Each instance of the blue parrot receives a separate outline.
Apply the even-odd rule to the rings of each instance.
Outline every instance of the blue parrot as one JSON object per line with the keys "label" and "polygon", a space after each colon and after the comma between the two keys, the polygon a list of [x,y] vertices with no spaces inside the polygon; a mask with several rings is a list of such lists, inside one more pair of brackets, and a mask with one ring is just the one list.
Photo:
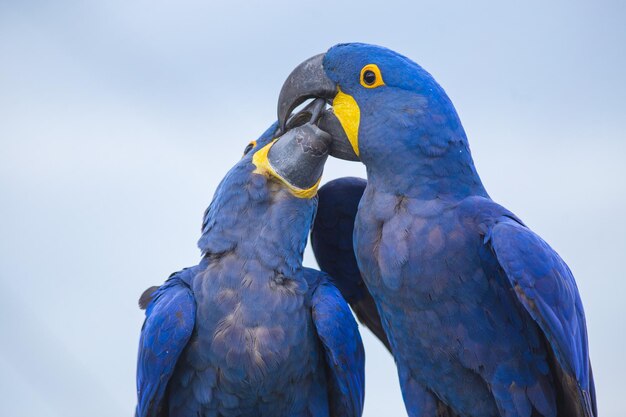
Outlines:
{"label": "blue parrot", "polygon": [[364,352],[357,326],[347,304],[326,274],[302,266],[302,255],[317,206],[316,192],[328,152],[329,136],[310,123],[294,127],[275,141],[276,124],[247,146],[243,158],[224,176],[205,215],[199,246],[203,255],[199,264],[171,275],[163,285],[145,290],[139,305],[147,310],[140,338],[137,371],[137,417],[173,416],[216,417],[243,416],[361,416],[364,397]]}
{"label": "blue parrot", "polygon": [[[310,98],[324,99],[331,107],[322,116],[318,127],[332,134],[331,155],[365,163],[368,180],[339,179],[325,193],[313,233],[316,256],[323,270],[333,270],[339,287],[363,290],[354,297],[364,300],[371,296],[377,311],[359,314],[368,325],[382,326],[397,365],[405,405],[410,416],[597,417],[595,392],[589,356],[585,314],[572,272],[555,251],[516,216],[490,198],[475,169],[464,130],[450,99],[429,73],[408,58],[385,48],[359,43],[338,45],[300,64],[287,79],[279,96],[278,115],[282,125],[296,106]],[[352,232],[347,224],[354,220],[353,253],[331,249],[350,238],[340,234]],[[325,227],[340,218],[343,227]]]}

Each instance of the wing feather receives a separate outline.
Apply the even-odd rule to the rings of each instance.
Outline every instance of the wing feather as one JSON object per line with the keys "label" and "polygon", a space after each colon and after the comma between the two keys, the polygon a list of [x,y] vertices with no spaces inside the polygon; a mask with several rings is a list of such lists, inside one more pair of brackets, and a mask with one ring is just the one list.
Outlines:
{"label": "wing feather", "polygon": [[168,382],[173,372],[179,357],[186,345],[194,329],[196,306],[194,297],[189,287],[178,274],[174,274],[166,283],[151,293],[147,302],[146,318],[142,328],[139,346],[137,370],[137,390],[138,402],[136,412],[137,417],[159,416],[164,403],[164,396]]}
{"label": "wing feather", "polygon": [[505,216],[494,224],[486,238],[490,243],[500,265],[507,276],[518,299],[541,329],[554,355],[555,379],[561,384],[559,406],[569,416],[591,417],[595,416],[595,395],[588,350],[588,345],[585,315],[575,280],[569,268],[556,252],[544,241],[524,225],[512,218]]}
{"label": "wing feather", "polygon": [[328,281],[322,280],[313,294],[312,301],[312,311],[315,328],[324,348],[327,367],[327,378],[329,385],[330,416],[339,417],[358,417],[362,415],[364,399],[364,351],[357,325],[346,303],[337,288]]}
{"label": "wing feather", "polygon": [[332,181],[321,187],[318,193],[319,199],[318,208],[311,234],[311,241],[313,250],[320,269],[330,275],[332,281],[349,304],[360,322],[370,329],[374,334],[387,348],[391,353],[391,348],[386,335],[375,303],[361,276],[354,251],[353,238],[354,223],[359,204],[367,183],[364,179],[352,177],[346,177]]}

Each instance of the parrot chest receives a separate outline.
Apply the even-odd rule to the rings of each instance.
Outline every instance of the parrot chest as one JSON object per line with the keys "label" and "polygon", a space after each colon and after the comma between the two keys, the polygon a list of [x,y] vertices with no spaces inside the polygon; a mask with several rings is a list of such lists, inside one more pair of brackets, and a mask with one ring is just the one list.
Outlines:
{"label": "parrot chest", "polygon": [[537,340],[535,326],[516,307],[517,303],[504,276],[484,262],[490,255],[472,217],[458,214],[457,205],[409,200],[390,195],[370,193],[366,190],[360,206],[355,225],[355,250],[364,279],[376,302],[397,361],[402,385],[413,380],[435,392],[442,399],[467,415],[494,415],[495,409],[490,384],[502,362],[507,360],[513,368],[524,368],[524,356],[529,349],[528,340]]}
{"label": "parrot chest", "polygon": [[[355,227],[355,250],[368,287],[382,294],[411,297],[423,300],[425,304],[435,304],[451,293],[443,287],[453,287],[451,283],[459,283],[458,277],[452,279],[451,274],[468,275],[473,267],[466,262],[455,262],[455,257],[462,256],[467,260],[473,242],[456,217],[452,206],[436,201],[417,201],[401,196],[383,193],[370,193],[366,190],[358,212]],[[411,295],[406,294],[405,290],[411,290]]]}
{"label": "parrot chest", "polygon": [[299,405],[290,403],[283,398],[296,398],[288,393],[298,390],[314,397],[314,390],[321,385],[318,368],[321,364],[321,357],[307,301],[307,286],[303,280],[279,276],[252,260],[238,266],[230,264],[208,268],[194,283],[194,292],[197,302],[196,328],[185,354],[185,365],[178,372],[181,391],[191,392],[199,403],[202,410],[236,408],[242,411],[242,415],[266,415],[262,408],[266,406],[272,416],[284,406],[296,412]]}
{"label": "parrot chest", "polygon": [[[457,216],[456,205],[435,201],[423,202],[400,197],[366,192],[357,216],[355,228],[355,251],[366,283],[384,316],[389,318],[390,333],[399,333],[397,339],[417,336],[421,340],[455,356],[462,350],[457,343],[450,343],[450,339],[455,337],[446,329],[458,328],[458,323],[466,323],[469,317],[476,317],[478,326],[491,319],[485,315],[485,309],[491,308],[495,312],[501,310],[493,280],[485,271],[479,257],[482,244],[480,236],[473,231],[473,226]],[[433,328],[442,329],[438,332],[432,332]]]}

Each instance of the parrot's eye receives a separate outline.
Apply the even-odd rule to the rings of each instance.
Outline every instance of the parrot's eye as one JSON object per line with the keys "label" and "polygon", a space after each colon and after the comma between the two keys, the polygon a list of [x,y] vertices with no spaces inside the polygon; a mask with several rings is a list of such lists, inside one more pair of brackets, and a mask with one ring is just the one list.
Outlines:
{"label": "parrot's eye", "polygon": [[385,84],[384,83],[380,70],[376,64],[368,64],[362,68],[360,75],[360,82],[363,87],[370,88],[375,88]]}
{"label": "parrot's eye", "polygon": [[371,86],[372,85],[373,85],[376,80],[376,76],[374,72],[370,70],[368,70],[364,72],[364,74],[363,79],[366,84]]}
{"label": "parrot's eye", "polygon": [[246,147],[243,154],[244,156],[252,150],[256,145],[256,141],[251,141]]}

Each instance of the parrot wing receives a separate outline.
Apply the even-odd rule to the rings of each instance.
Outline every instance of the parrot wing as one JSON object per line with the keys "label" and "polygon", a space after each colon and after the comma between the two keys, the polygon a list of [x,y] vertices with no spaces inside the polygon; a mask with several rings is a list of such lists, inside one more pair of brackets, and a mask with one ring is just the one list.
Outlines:
{"label": "parrot wing", "polygon": [[195,323],[196,303],[191,290],[186,282],[181,277],[187,270],[174,274],[161,286],[157,288],[152,287],[146,291],[140,300],[140,306],[146,307],[146,318],[142,328],[139,346],[137,370],[137,388],[138,402],[136,412],[136,417],[155,417],[161,415],[162,402],[168,382],[174,371],[178,358],[190,339]]}
{"label": "parrot wing", "polygon": [[353,233],[355,219],[359,204],[367,183],[364,179],[352,177],[344,177],[330,182],[319,189],[318,194],[319,200],[317,213],[311,234],[311,241],[316,260],[322,271],[330,275],[332,281],[349,304],[360,322],[370,329],[374,334],[387,348],[391,352],[390,345],[382,325],[376,305],[361,276],[354,252]]}
{"label": "parrot wing", "polygon": [[576,283],[570,269],[554,250],[537,235],[519,222],[508,216],[503,216],[495,223],[485,237],[485,242],[490,242],[499,263],[507,276],[518,299],[542,331],[552,351],[555,382],[560,386],[558,402],[560,408],[564,406],[566,415],[580,417],[592,417],[597,415],[593,379],[588,351],[587,333],[583,308]]}
{"label": "parrot wing", "polygon": [[320,279],[319,283],[312,296],[312,315],[315,328],[323,346],[327,367],[327,378],[329,390],[329,401],[330,415],[334,417],[344,416],[349,417],[360,417],[362,413],[364,400],[364,366],[365,354],[358,328],[348,306],[335,286],[324,276]]}

